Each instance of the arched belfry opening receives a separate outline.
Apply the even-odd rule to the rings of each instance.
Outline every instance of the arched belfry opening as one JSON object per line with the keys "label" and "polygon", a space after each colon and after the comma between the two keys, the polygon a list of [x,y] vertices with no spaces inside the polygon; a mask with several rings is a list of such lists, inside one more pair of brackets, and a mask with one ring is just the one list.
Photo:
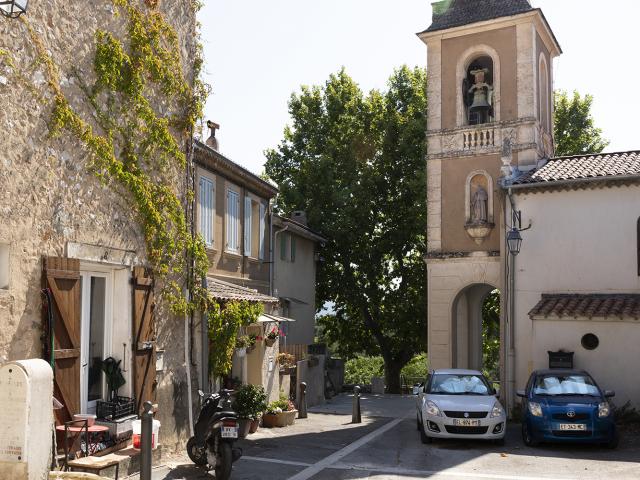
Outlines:
{"label": "arched belfry opening", "polygon": [[458,293],[452,305],[452,362],[454,368],[463,368],[484,371],[492,381],[500,379],[500,292],[492,285],[480,283],[468,286]]}
{"label": "arched belfry opening", "polygon": [[495,121],[495,98],[494,75],[494,64],[492,58],[487,55],[475,57],[468,65],[462,87],[462,94],[464,101],[466,121],[468,125],[478,125],[488,123]]}

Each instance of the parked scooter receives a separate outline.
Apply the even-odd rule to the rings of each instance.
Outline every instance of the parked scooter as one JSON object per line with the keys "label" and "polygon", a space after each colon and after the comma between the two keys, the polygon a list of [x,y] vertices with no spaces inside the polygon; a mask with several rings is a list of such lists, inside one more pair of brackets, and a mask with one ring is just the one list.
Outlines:
{"label": "parked scooter", "polygon": [[187,452],[190,459],[196,464],[202,466],[209,465],[210,468],[215,470],[215,479],[220,480],[228,480],[231,474],[233,462],[237,461],[242,455],[241,449],[233,446],[238,437],[238,418],[236,413],[232,410],[230,397],[233,392],[232,390],[222,390],[218,393],[206,394],[199,390],[202,406],[194,430],[195,435],[187,441]]}

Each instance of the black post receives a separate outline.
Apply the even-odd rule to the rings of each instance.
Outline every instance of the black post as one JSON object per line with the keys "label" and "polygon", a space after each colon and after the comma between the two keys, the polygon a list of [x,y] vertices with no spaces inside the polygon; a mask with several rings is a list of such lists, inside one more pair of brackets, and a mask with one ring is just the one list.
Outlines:
{"label": "black post", "polygon": [[300,382],[300,396],[298,408],[298,419],[305,419],[308,417],[307,412],[307,407],[306,392],[307,386],[306,382]]}
{"label": "black post", "polygon": [[147,400],[144,404],[144,411],[141,417],[141,449],[140,460],[141,464],[140,475],[140,480],[151,480],[152,458],[152,446],[153,424],[152,403]]}
{"label": "black post", "polygon": [[362,423],[361,417],[360,400],[360,387],[356,385],[353,390],[354,393],[353,402],[352,423]]}

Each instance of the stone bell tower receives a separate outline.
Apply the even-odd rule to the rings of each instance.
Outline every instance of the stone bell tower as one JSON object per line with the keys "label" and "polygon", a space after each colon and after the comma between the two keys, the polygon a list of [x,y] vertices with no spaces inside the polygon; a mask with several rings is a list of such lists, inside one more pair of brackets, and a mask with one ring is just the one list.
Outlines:
{"label": "stone bell tower", "polygon": [[[500,179],[530,169],[553,155],[552,118],[552,62],[561,50],[541,10],[533,8],[527,0],[446,0],[433,3],[433,21],[429,28],[417,35],[428,47],[428,156],[427,160],[428,204],[428,349],[431,368],[482,368],[482,304],[488,293],[496,289],[502,292],[504,281],[504,239],[505,223],[502,217],[505,197],[500,188]],[[504,367],[499,375],[504,379]]]}

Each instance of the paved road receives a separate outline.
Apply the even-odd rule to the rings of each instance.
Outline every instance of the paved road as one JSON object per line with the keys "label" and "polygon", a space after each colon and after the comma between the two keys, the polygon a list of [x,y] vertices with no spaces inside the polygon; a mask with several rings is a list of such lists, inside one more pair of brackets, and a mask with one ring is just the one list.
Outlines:
{"label": "paved road", "polygon": [[[505,448],[479,442],[438,441],[429,446],[422,445],[417,431],[412,397],[374,396],[363,396],[363,424],[350,425],[350,397],[342,396],[322,408],[314,408],[306,420],[297,420],[294,426],[283,429],[263,429],[242,442],[244,457],[234,465],[233,480],[297,480],[398,479],[407,480],[429,478],[437,480],[450,479],[543,480],[640,479],[640,438],[624,439],[619,449],[614,451],[588,446],[565,447],[549,446],[532,449],[522,445],[517,424],[510,427]],[[157,480],[174,480],[209,479],[214,478],[190,465],[183,459],[175,459],[168,469],[156,472]]]}

